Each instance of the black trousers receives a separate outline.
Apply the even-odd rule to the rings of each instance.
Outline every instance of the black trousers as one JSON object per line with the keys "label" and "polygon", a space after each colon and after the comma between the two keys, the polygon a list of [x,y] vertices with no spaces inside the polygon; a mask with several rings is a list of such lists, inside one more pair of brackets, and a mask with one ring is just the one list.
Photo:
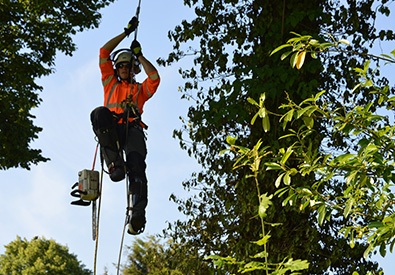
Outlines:
{"label": "black trousers", "polygon": [[[141,126],[135,123],[123,124],[117,123],[118,117],[107,108],[105,107],[96,107],[91,113],[91,119],[93,130],[98,137],[100,145],[113,149],[117,147],[117,141],[120,147],[119,149],[124,151],[126,156],[126,167],[129,175],[130,187],[133,194],[138,193],[144,197],[147,197],[147,188],[146,165],[145,161],[147,152],[145,135]],[[136,182],[142,182],[145,187],[134,187]],[[104,136],[103,133],[107,133]]]}

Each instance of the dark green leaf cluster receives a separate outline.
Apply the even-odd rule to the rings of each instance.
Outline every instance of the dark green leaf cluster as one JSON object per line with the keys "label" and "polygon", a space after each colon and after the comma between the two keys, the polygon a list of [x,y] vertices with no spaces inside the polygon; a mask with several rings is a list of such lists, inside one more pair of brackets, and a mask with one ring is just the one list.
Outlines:
{"label": "dark green leaf cluster", "polygon": [[30,143],[38,138],[38,134],[42,129],[34,125],[31,110],[39,106],[41,100],[38,94],[43,88],[36,83],[36,80],[53,72],[55,55],[59,51],[71,56],[76,47],[71,37],[79,31],[98,26],[101,16],[97,11],[115,0],[101,0],[79,1],[71,0],[51,1],[47,0],[37,1],[16,1],[6,0],[0,2],[0,34],[2,38],[0,42],[0,115],[2,119],[0,123],[0,169],[7,169],[13,167],[29,168],[31,164],[36,164],[41,161],[49,160],[41,155],[41,150],[30,149]]}

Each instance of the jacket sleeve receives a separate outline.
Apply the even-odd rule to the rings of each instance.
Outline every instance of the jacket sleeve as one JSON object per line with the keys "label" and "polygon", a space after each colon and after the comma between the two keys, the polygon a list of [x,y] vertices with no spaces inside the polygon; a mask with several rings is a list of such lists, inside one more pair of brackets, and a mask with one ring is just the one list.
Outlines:
{"label": "jacket sleeve", "polygon": [[99,61],[99,65],[101,73],[102,78],[101,76],[103,86],[105,86],[111,82],[111,80],[115,79],[114,76],[114,70],[112,65],[112,61],[109,59],[110,53],[109,51],[103,48],[100,49]]}
{"label": "jacket sleeve", "polygon": [[152,73],[153,74],[157,73],[157,71],[153,71],[148,76],[143,82],[141,85],[142,91],[142,97],[144,98],[144,102],[145,101],[152,97],[155,93],[160,83],[160,79],[159,74],[157,79],[153,80],[149,77]]}

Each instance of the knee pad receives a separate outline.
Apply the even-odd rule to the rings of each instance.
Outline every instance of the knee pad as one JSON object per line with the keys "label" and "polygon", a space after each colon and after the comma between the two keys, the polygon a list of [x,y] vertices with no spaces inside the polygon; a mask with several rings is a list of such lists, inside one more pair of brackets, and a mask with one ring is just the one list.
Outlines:
{"label": "knee pad", "polygon": [[118,141],[118,137],[112,112],[108,108],[104,107],[98,107],[91,112],[91,119],[93,130],[98,139],[99,143],[103,147],[110,147],[114,150],[118,150],[116,144]]}
{"label": "knee pad", "polygon": [[113,113],[107,108],[102,106],[96,108],[91,112],[90,117],[92,125],[94,130],[101,129],[107,129],[115,127],[115,122],[113,117]]}

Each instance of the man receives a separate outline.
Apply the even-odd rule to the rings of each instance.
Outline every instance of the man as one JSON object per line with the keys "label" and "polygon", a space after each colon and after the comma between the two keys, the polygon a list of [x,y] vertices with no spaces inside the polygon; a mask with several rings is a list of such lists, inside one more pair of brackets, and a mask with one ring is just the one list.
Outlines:
{"label": "man", "polygon": [[[132,214],[130,218],[128,233],[133,234],[141,234],[144,230],[146,221],[145,210],[148,201],[147,194],[147,180],[145,171],[146,167],[145,161],[147,152],[143,128],[147,127],[141,120],[141,116],[145,102],[155,93],[160,81],[159,75],[155,67],[143,56],[140,43],[134,40],[131,45],[131,51],[124,51],[115,56],[113,62],[110,58],[112,52],[122,40],[137,28],[138,22],[137,18],[133,16],[124,32],[116,36],[103,45],[100,51],[100,68],[104,90],[104,106],[96,108],[91,114],[92,125],[101,147],[101,151],[108,168],[110,178],[114,181],[122,181],[125,177],[125,172],[128,173],[129,183],[129,191],[132,196],[128,207],[132,207]],[[135,82],[134,77],[140,70],[139,62],[148,77],[140,84]],[[127,157],[124,163],[123,151]]]}

